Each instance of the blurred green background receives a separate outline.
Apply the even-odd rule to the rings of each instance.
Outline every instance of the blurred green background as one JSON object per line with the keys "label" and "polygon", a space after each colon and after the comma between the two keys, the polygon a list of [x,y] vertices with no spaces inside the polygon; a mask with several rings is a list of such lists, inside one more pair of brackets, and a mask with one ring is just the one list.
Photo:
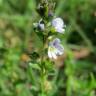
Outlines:
{"label": "blurred green background", "polygon": [[[53,94],[47,95],[50,96],[96,96],[96,0],[52,0],[56,2],[55,15],[61,17],[62,17],[65,22],[66,26],[66,30],[65,35],[61,37],[65,47],[65,52],[64,56],[59,58],[56,62],[56,71],[57,79],[56,79],[54,87],[51,92]],[[37,87],[32,85],[32,78],[34,77],[36,81],[36,75],[32,76],[33,72],[34,71],[30,72],[27,62],[34,57],[31,53],[39,48],[41,43],[38,37],[35,33],[33,29],[33,24],[34,22],[38,22],[39,19],[40,21],[40,16],[37,14],[36,9],[39,0],[0,0],[0,96],[40,96],[36,93],[38,93],[38,89]],[[67,54],[67,58],[66,59],[64,58],[65,54]],[[63,65],[61,64],[63,61]]]}

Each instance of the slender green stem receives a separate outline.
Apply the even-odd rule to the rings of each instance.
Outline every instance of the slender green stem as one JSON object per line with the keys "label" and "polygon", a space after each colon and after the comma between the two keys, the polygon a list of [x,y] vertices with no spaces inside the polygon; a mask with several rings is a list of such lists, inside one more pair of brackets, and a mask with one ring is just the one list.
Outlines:
{"label": "slender green stem", "polygon": [[47,39],[45,35],[43,37],[43,49],[41,59],[41,96],[46,96],[45,92],[44,88],[45,90],[44,86],[45,87],[44,83],[46,79],[46,74],[45,70],[46,72],[45,67],[45,47],[46,41]]}

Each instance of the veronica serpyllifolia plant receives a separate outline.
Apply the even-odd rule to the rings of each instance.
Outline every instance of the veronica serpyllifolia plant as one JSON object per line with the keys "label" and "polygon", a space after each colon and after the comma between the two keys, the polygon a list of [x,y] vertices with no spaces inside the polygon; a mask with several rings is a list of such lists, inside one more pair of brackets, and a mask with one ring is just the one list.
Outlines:
{"label": "veronica serpyllifolia plant", "polygon": [[[39,37],[41,41],[43,44],[41,54],[40,52],[39,64],[38,64],[40,68],[40,87],[41,85],[40,90],[40,96],[47,96],[43,94],[47,94],[46,89],[45,91],[46,87],[45,89],[46,86],[45,83],[46,81],[49,82],[48,80],[48,77],[49,69],[48,69],[50,65],[48,65],[49,63],[47,62],[49,62],[53,59],[57,59],[58,57],[59,56],[63,54],[64,52],[64,48],[62,44],[61,45],[61,41],[56,34],[60,34],[63,35],[65,31],[65,25],[62,18],[54,16],[53,13],[54,15],[53,11],[54,13],[54,2],[51,2],[51,3],[46,0],[41,0],[41,1],[38,6],[37,11],[40,16],[40,19],[37,21],[38,22],[33,24],[35,28],[35,33],[36,31],[38,35],[38,33],[43,35],[39,35]],[[47,84],[51,85],[49,83]],[[51,8],[50,7],[51,4]]]}

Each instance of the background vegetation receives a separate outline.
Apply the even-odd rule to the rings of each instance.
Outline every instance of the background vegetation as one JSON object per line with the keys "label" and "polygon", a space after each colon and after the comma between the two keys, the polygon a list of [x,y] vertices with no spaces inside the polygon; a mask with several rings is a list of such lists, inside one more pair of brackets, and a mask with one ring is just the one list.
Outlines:
{"label": "background vegetation", "polygon": [[[95,49],[96,43],[96,0],[52,0],[56,2],[55,15],[63,18],[67,27],[66,26],[66,31],[64,35],[59,38],[61,38],[65,48],[65,51],[64,56],[59,57],[59,59],[55,61],[55,74],[56,78],[54,80],[54,88],[49,81],[46,81],[45,88],[45,89],[50,91],[48,96],[96,96],[96,47]],[[37,14],[36,9],[39,0],[0,0],[0,96],[39,96],[38,93],[38,83],[35,87],[33,83],[33,77],[35,81],[35,83],[38,79],[38,78],[34,71],[37,67],[31,64],[31,67],[28,62],[33,59],[37,57],[38,57],[36,53],[33,52],[37,51],[37,48],[40,48],[41,43],[38,37],[35,33],[33,29],[33,23],[38,21],[39,19],[40,21],[40,16]]]}

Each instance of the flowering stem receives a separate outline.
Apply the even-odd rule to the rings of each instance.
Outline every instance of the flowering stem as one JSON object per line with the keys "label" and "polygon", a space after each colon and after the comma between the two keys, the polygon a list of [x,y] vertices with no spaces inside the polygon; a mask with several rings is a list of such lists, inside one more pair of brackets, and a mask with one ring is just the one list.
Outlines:
{"label": "flowering stem", "polygon": [[[43,96],[44,92],[44,79],[43,68],[41,71],[41,96]],[[43,65],[43,64],[42,63],[42,65]]]}
{"label": "flowering stem", "polygon": [[47,39],[45,35],[43,37],[43,49],[41,57],[41,96],[46,96],[45,92],[44,88],[45,90],[44,86],[45,88],[44,84],[45,80],[46,80],[46,76],[45,63],[45,47],[46,41]]}

